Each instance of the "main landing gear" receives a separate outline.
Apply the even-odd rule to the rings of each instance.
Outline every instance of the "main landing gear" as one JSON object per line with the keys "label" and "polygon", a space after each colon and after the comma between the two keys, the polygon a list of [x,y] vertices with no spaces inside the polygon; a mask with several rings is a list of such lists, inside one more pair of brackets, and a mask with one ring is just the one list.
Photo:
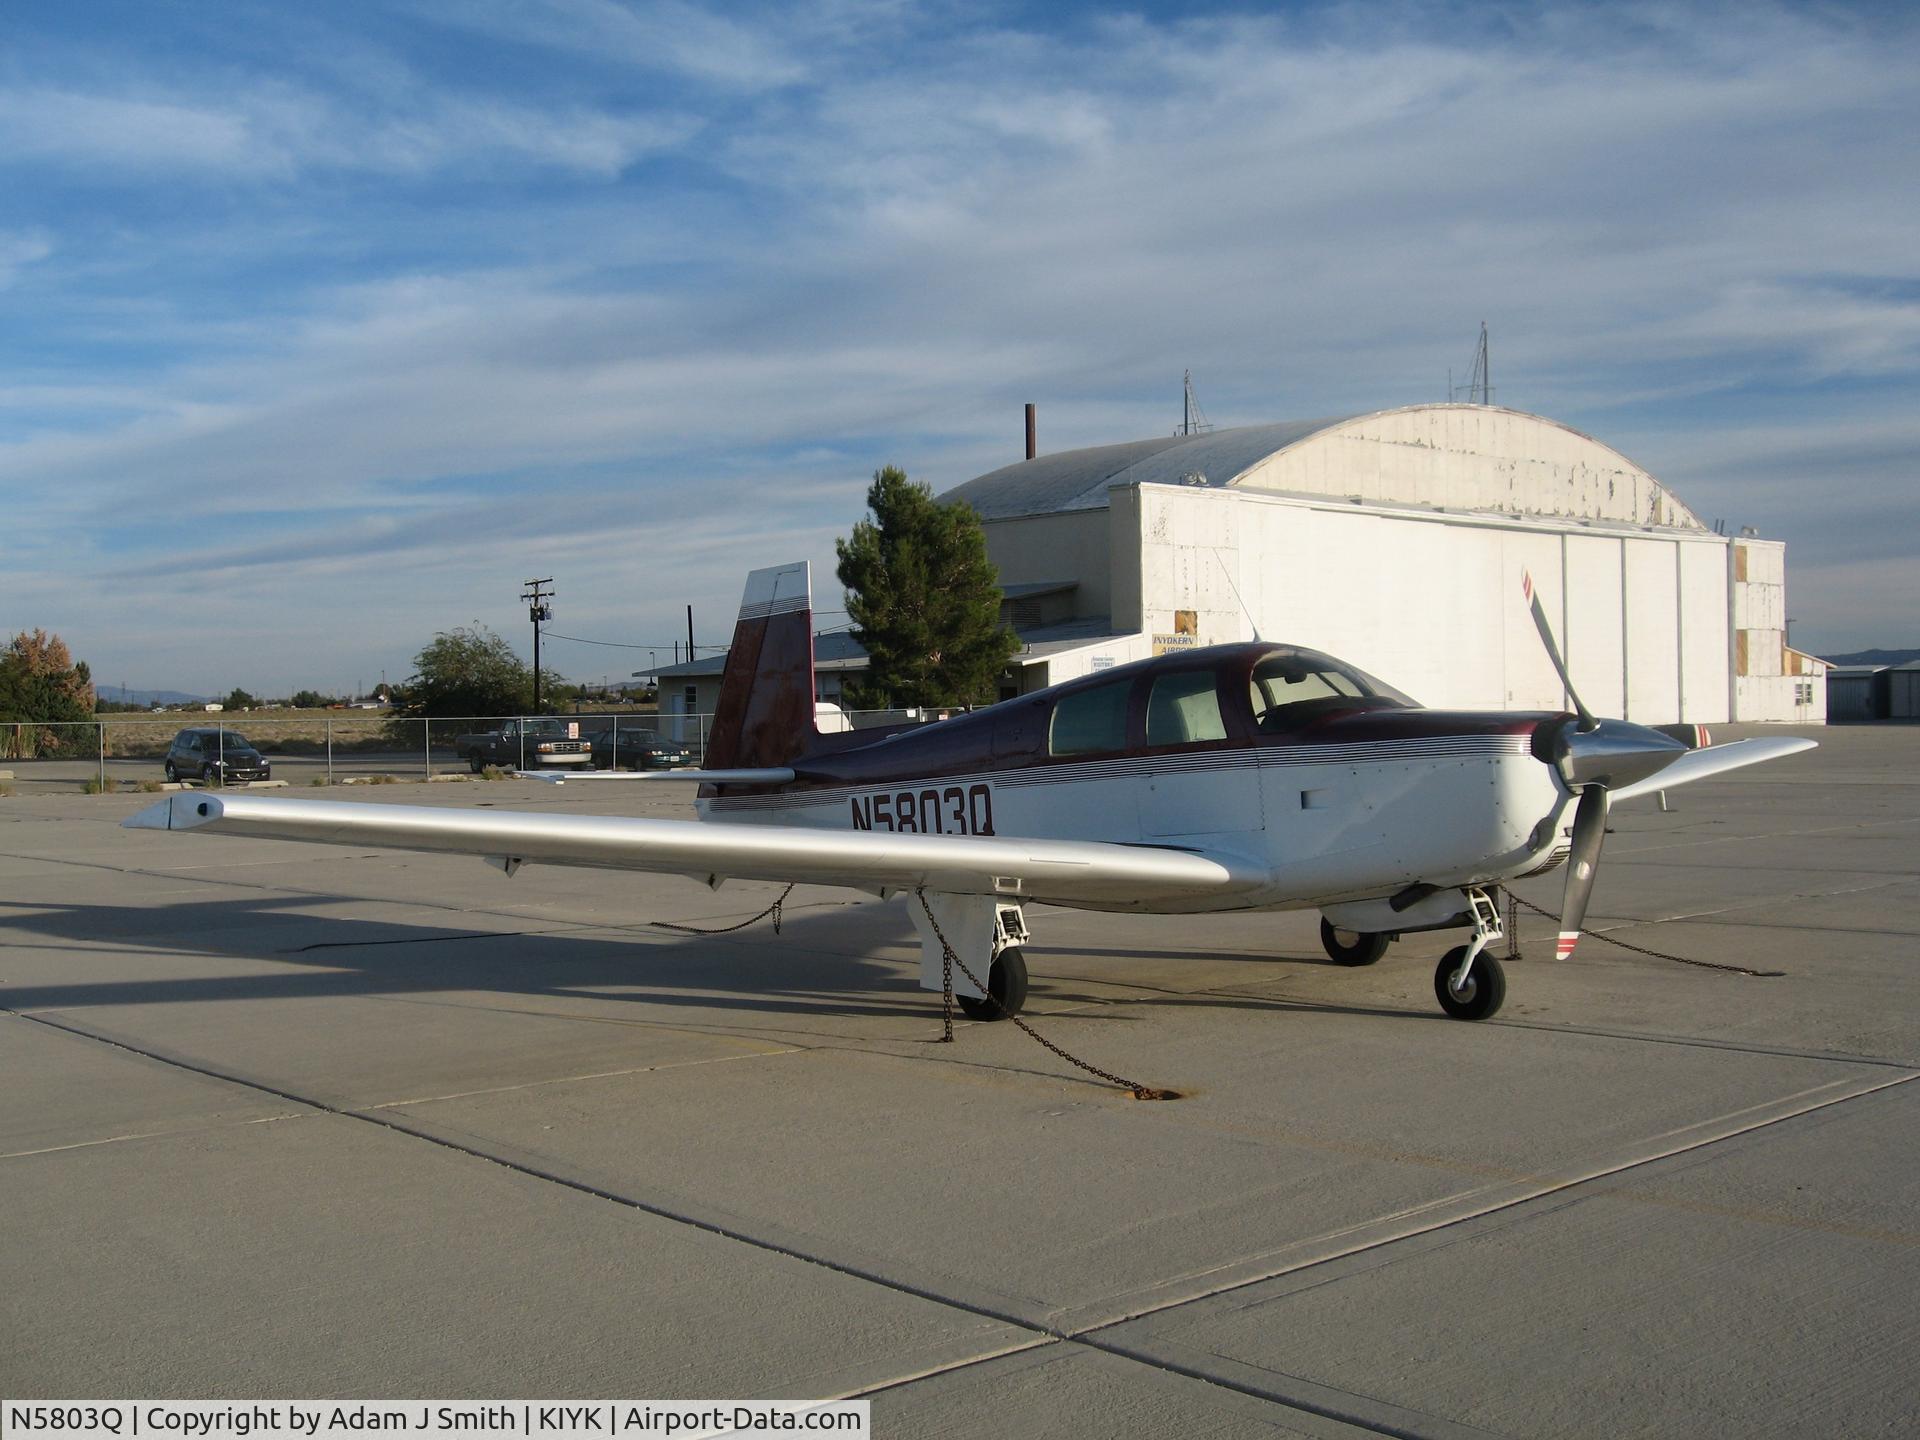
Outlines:
{"label": "main landing gear", "polygon": [[1021,948],[1010,946],[1001,950],[992,962],[987,980],[988,998],[979,998],[955,992],[955,1001],[963,1013],[972,1020],[986,1022],[1010,1018],[1020,1012],[1027,997],[1029,981],[1028,969]]}
{"label": "main landing gear", "polygon": [[[955,1002],[969,1019],[986,1022],[1008,1019],[1020,1013],[1028,997],[1029,975],[1022,948],[1030,939],[1021,904],[989,896],[958,895],[930,891],[911,894],[907,909],[922,942],[919,985],[938,994],[951,980]],[[948,946],[958,962],[948,971],[945,961]],[[981,995],[965,972],[986,987]]]}
{"label": "main landing gear", "polygon": [[1394,936],[1388,932],[1369,933],[1344,930],[1336,927],[1323,917],[1320,923],[1320,939],[1326,954],[1337,964],[1352,967],[1369,966],[1382,958]]}

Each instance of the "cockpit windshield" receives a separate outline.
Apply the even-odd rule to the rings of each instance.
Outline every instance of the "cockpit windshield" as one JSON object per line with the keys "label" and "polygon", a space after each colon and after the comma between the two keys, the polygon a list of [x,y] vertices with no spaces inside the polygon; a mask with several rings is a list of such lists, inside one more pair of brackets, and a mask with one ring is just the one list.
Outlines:
{"label": "cockpit windshield", "polygon": [[1264,734],[1291,730],[1329,712],[1382,708],[1412,708],[1417,705],[1410,697],[1357,669],[1310,650],[1288,648],[1269,655],[1256,664],[1250,679],[1250,701],[1258,729]]}

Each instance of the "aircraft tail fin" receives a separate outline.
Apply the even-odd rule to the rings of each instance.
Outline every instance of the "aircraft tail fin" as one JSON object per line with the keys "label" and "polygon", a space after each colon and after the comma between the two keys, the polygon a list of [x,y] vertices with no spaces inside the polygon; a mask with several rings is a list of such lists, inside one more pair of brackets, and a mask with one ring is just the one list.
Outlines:
{"label": "aircraft tail fin", "polygon": [[703,761],[710,768],[780,767],[799,755],[814,737],[815,687],[809,563],[802,561],[749,573]]}

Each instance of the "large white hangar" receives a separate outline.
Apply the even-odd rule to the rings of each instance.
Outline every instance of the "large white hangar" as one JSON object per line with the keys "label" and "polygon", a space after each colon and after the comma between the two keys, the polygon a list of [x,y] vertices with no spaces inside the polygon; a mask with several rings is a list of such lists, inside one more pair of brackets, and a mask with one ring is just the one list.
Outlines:
{"label": "large white hangar", "polygon": [[981,516],[1015,627],[1028,643],[1005,692],[1025,691],[1172,647],[1263,637],[1323,649],[1367,669],[1431,707],[1562,708],[1563,690],[1531,624],[1521,587],[1529,572],[1561,637],[1575,683],[1594,712],[1649,723],[1825,719],[1823,664],[1786,646],[1784,542],[1717,533],[1643,468],[1598,440],[1548,418],[1494,406],[1446,402],[1338,418],[1225,429],[1042,455],[975,478],[941,497],[967,501]]}

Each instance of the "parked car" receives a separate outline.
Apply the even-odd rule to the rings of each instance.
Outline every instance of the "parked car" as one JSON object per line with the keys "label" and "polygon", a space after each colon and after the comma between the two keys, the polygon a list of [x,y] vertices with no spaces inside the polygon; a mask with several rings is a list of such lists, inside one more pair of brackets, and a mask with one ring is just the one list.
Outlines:
{"label": "parked car", "polygon": [[617,745],[613,731],[603,731],[592,739],[591,755],[593,767],[599,769],[654,770],[677,768],[691,764],[691,756],[685,745],[644,728],[620,726],[617,733]]}
{"label": "parked car", "polygon": [[586,767],[591,763],[588,742],[569,735],[566,723],[550,719],[531,719],[524,721],[508,720],[493,731],[462,735],[455,742],[456,751],[467,760],[473,773],[481,773],[488,764],[504,768],[535,770],[557,768]]}
{"label": "parked car", "polygon": [[168,781],[196,779],[208,784],[263,781],[271,777],[271,765],[255,747],[237,732],[209,727],[194,727],[180,731],[174,738],[164,759],[164,771]]}

